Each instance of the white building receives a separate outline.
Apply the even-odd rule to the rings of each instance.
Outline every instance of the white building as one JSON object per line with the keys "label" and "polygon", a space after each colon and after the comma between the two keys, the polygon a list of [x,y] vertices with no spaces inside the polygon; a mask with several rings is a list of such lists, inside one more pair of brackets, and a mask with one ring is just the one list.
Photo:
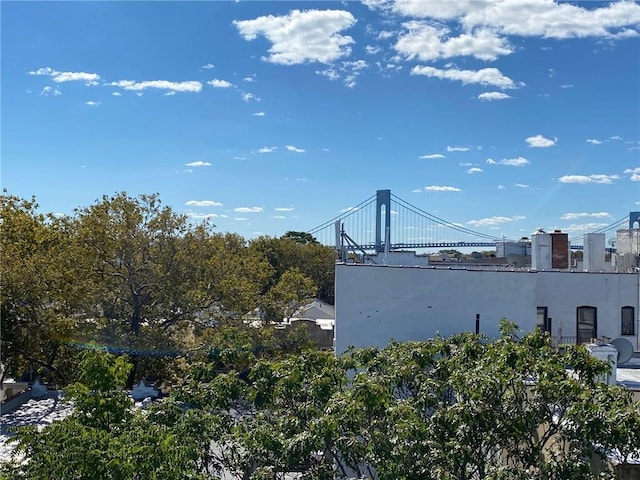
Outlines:
{"label": "white building", "polygon": [[475,331],[477,314],[479,317],[479,332],[492,337],[498,336],[499,319],[505,318],[516,323],[522,330],[529,331],[537,327],[547,330],[561,343],[584,343],[595,337],[624,338],[630,341],[636,351],[640,351],[638,312],[640,308],[640,272],[618,273],[603,271],[604,257],[603,240],[592,236],[585,243],[585,255],[590,271],[571,271],[568,244],[559,232],[533,234],[532,249],[533,264],[531,269],[480,268],[474,266],[460,267],[408,266],[366,264],[336,264],[336,303],[335,347],[338,354],[350,347],[384,346],[391,340],[425,340],[439,334],[444,336],[467,331]]}

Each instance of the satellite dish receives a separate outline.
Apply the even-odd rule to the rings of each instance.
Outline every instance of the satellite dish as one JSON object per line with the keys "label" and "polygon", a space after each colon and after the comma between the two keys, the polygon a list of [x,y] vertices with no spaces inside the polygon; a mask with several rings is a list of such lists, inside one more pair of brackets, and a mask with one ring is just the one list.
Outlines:
{"label": "satellite dish", "polygon": [[610,342],[618,351],[618,357],[617,361],[619,365],[625,363],[632,357],[634,350],[633,345],[628,339],[621,337],[615,339]]}

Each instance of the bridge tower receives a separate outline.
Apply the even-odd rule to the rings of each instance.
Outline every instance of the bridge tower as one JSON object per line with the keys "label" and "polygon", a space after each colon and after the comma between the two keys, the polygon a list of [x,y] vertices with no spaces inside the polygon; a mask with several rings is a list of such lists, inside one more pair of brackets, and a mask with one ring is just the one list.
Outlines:
{"label": "bridge tower", "polygon": [[391,244],[390,232],[391,232],[391,190],[377,190],[376,201],[376,225],[375,248],[376,252],[382,252],[389,249]]}

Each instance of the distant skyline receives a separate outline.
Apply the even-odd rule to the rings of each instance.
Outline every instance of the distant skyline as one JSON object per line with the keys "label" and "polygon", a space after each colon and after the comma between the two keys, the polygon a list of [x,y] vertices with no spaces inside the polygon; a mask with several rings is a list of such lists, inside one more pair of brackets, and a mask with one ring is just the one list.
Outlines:
{"label": "distant skyline", "polygon": [[573,237],[601,228],[640,208],[640,4],[636,2],[554,2],[550,0],[369,0],[361,2],[266,1],[156,2],[1,2],[1,184],[9,193],[38,200],[42,211],[69,214],[105,195],[158,193],[163,203],[195,220],[209,217],[219,231],[235,232],[247,238],[311,229],[384,189],[438,217],[493,236],[517,239],[539,229],[561,229]]}

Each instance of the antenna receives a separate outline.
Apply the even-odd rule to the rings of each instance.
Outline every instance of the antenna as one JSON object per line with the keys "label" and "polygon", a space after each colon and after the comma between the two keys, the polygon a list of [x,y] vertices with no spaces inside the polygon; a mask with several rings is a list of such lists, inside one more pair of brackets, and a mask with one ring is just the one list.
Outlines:
{"label": "antenna", "polygon": [[618,356],[617,363],[621,364],[625,363],[632,357],[634,350],[633,344],[627,339],[622,337],[618,337],[610,342],[618,351]]}

